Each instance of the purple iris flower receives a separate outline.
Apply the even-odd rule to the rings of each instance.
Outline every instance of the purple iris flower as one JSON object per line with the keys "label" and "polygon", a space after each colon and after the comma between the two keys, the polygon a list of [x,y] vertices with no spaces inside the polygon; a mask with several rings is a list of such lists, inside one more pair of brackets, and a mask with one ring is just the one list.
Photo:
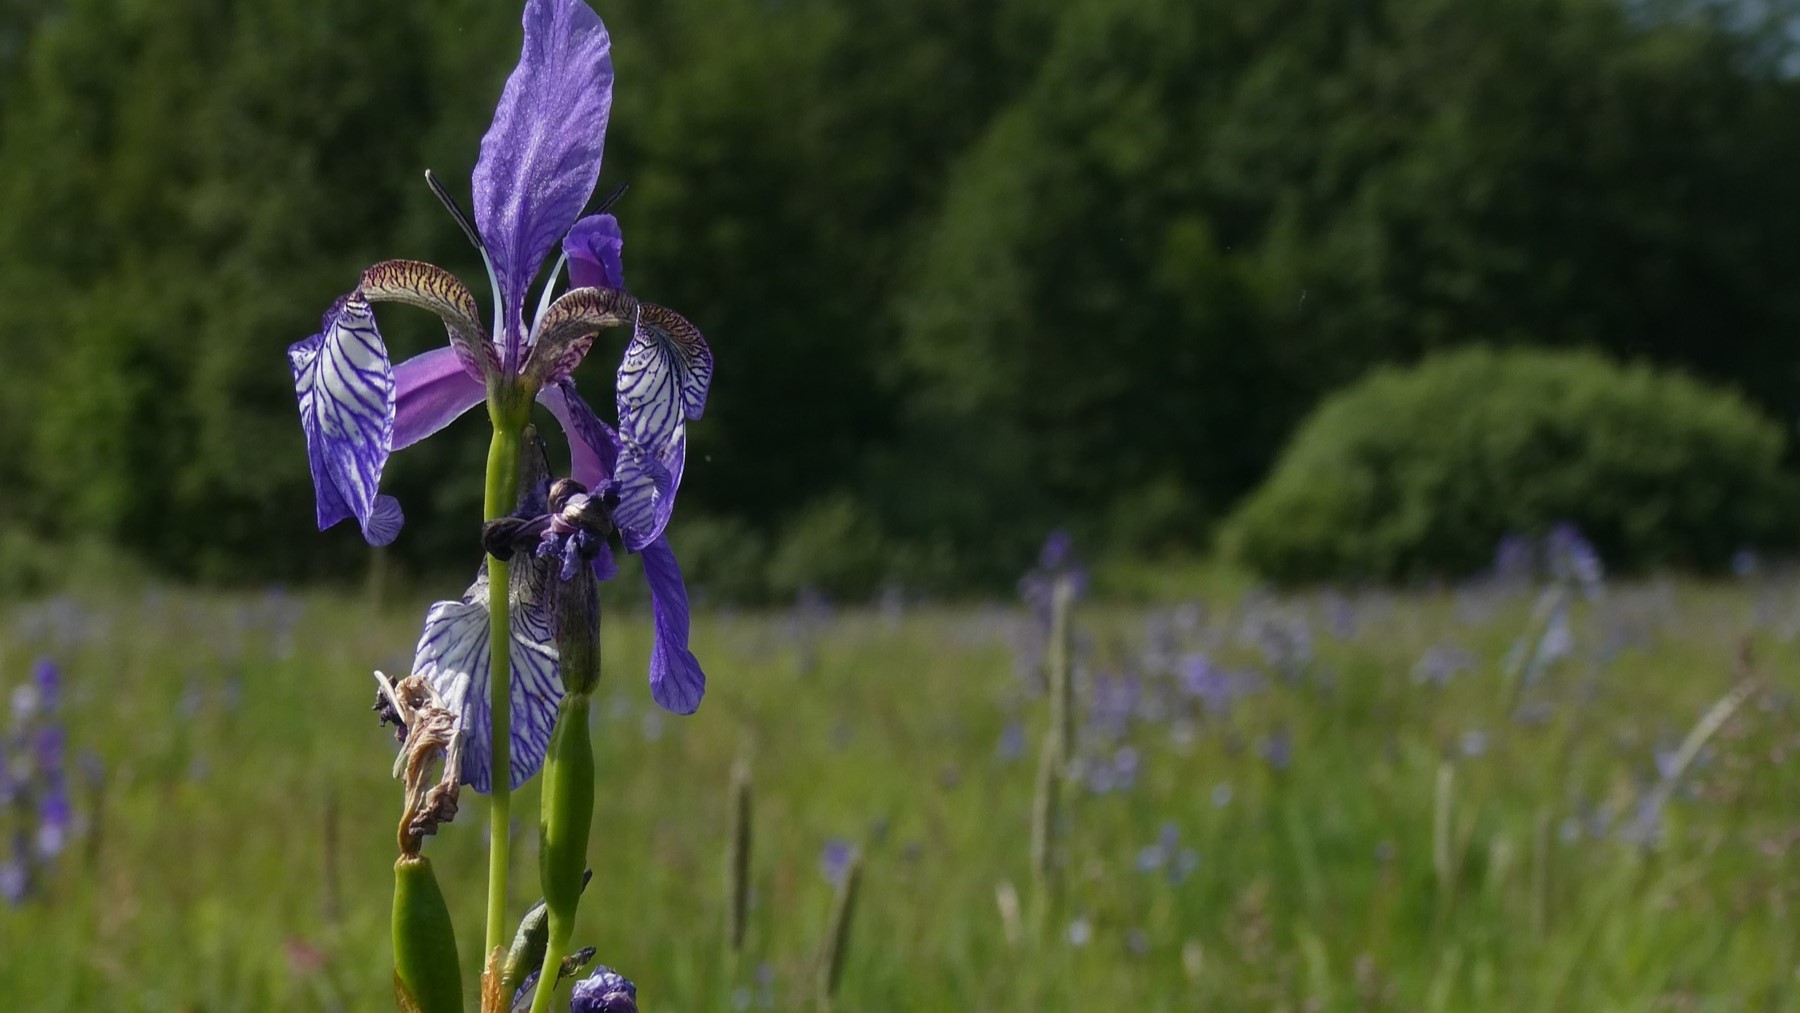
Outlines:
{"label": "purple iris flower", "polygon": [[[523,13],[523,52],[504,89],[473,173],[474,217],[471,223],[434,178],[429,181],[484,257],[492,290],[493,328],[484,328],[475,298],[461,281],[441,268],[414,260],[377,263],[325,315],[319,333],[290,347],[289,355],[315,487],[319,528],[353,518],[373,545],[391,543],[404,523],[402,509],[378,488],[388,455],[439,431],[483,400],[522,405],[538,400],[557,418],[570,440],[574,477],[607,505],[623,546],[641,556],[652,596],[656,636],[651,663],[651,688],[659,705],[681,714],[696,710],[704,689],[704,674],[688,648],[689,608],[681,573],[664,535],[684,466],[686,422],[701,417],[712,374],[712,355],[699,331],[677,314],[624,291],[619,224],[609,213],[581,217],[598,180],[614,79],[608,30],[583,0],[529,0]],[[448,700],[460,700],[468,741],[463,774],[477,790],[488,791],[486,703],[490,653],[483,579],[461,602],[439,602],[429,614],[415,664]],[[537,771],[561,687],[548,607],[548,593],[523,600],[513,620],[513,717],[515,786]],[[617,325],[632,330],[615,382],[616,429],[600,420],[576,392],[572,376],[602,329]],[[390,362],[370,304],[392,301],[433,311],[447,326],[448,344],[395,365]],[[561,254],[529,319],[525,313],[528,292],[550,252],[560,244]],[[611,577],[610,553],[594,553],[597,579]],[[556,296],[557,279],[566,260],[571,288]]]}

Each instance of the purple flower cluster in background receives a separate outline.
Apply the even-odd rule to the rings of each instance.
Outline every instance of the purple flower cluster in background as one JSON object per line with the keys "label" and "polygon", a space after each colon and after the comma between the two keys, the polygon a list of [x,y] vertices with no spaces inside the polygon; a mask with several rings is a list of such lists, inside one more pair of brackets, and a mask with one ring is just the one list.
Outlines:
{"label": "purple flower cluster in background", "polygon": [[1160,830],[1157,842],[1140,849],[1136,861],[1136,870],[1144,875],[1159,874],[1165,875],[1171,884],[1178,884],[1187,878],[1199,865],[1199,854],[1192,849],[1182,846],[1179,826],[1172,822],[1165,822]]}
{"label": "purple flower cluster in background", "polygon": [[13,906],[24,902],[40,888],[50,866],[65,852],[76,827],[70,793],[65,732],[58,719],[62,693],[62,677],[59,669],[50,659],[39,659],[34,665],[29,680],[15,687],[11,695],[11,721],[6,735],[0,739],[0,815],[7,829],[4,857],[0,857],[0,897]]}

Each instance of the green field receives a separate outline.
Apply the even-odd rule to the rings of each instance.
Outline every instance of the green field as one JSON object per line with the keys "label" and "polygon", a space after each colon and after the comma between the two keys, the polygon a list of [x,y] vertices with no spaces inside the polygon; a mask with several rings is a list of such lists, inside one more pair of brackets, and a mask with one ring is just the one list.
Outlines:
{"label": "green field", "polygon": [[[1800,1010],[1800,716],[1795,709],[1800,584],[1769,576],[1735,583],[1622,585],[1573,611],[1573,652],[1527,687],[1507,680],[1502,662],[1532,610],[1529,591],[1216,596],[1198,605],[1082,603],[1076,614],[1085,777],[1069,808],[1067,903],[1037,926],[1029,847],[1036,746],[1048,714],[1031,664],[1015,660],[1034,629],[1023,607],[880,607],[696,614],[694,646],[712,678],[704,707],[688,720],[658,714],[643,683],[649,621],[631,605],[609,611],[595,729],[602,780],[590,886],[577,935],[637,982],[644,1010],[809,1009],[833,892],[820,858],[834,839],[860,846],[866,861],[838,1007],[843,1010]],[[64,664],[70,753],[98,755],[103,777],[76,780],[82,830],[31,901],[0,912],[0,1005],[9,1010],[390,1010],[388,907],[400,786],[389,778],[393,741],[371,716],[371,668],[405,671],[424,599],[375,609],[356,596],[150,592],[46,600],[0,609],[0,689],[23,681],[39,654]],[[456,912],[470,989],[477,964],[485,871],[485,807],[466,795],[462,817],[427,845]],[[753,900],[746,951],[734,964],[723,948],[729,770],[743,756],[755,772]],[[1670,784],[1657,773],[1710,708],[1746,679],[1753,690]],[[516,801],[515,916],[534,887],[535,784]],[[1232,676],[1208,707],[1182,678],[1200,652]],[[1023,908],[1013,939],[996,897],[1011,886]],[[1669,799],[1659,819],[1641,812],[1658,790]]]}

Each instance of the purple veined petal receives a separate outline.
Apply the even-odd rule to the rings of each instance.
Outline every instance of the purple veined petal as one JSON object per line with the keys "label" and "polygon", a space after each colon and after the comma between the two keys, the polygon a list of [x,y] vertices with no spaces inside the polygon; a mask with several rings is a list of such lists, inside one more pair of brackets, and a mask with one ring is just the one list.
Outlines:
{"label": "purple veined petal", "polygon": [[685,463],[685,431],[682,425],[658,459],[652,459],[634,447],[621,448],[615,484],[618,500],[613,512],[613,519],[620,531],[624,545],[631,551],[640,551],[661,536],[671,516]]}
{"label": "purple veined petal", "polygon": [[485,399],[485,385],[468,374],[457,350],[447,346],[414,356],[395,367],[396,393],[396,410],[392,449],[398,451],[443,429],[451,422]]}
{"label": "purple veined petal", "polygon": [[525,295],[546,254],[569,229],[592,194],[598,178],[612,96],[613,73],[607,29],[583,0],[528,0],[523,16],[524,35],[520,61],[507,80],[491,125],[483,139],[472,181],[476,222],[496,277],[504,334],[498,336],[506,369],[516,369],[521,353],[520,319]]}
{"label": "purple veined petal", "polygon": [[624,289],[622,262],[622,232],[616,217],[610,214],[587,216],[577,221],[563,240],[562,247],[567,256],[571,285],[578,288],[589,287]]}
{"label": "purple veined petal", "polygon": [[[429,611],[415,655],[413,674],[422,675],[461,718],[465,739],[461,779],[479,793],[492,791],[489,690],[491,670],[487,581],[484,572],[462,601],[438,601]],[[543,765],[562,687],[550,616],[543,606],[516,600],[511,622],[511,786],[515,789],[530,779]]]}
{"label": "purple veined petal", "polygon": [[388,495],[377,495],[369,517],[363,526],[365,537],[370,545],[380,546],[391,544],[397,537],[404,524],[404,514],[396,498]]}
{"label": "purple veined petal", "polygon": [[640,552],[645,575],[651,589],[655,636],[650,663],[650,681],[653,698],[663,708],[677,714],[692,714],[698,709],[705,690],[705,676],[699,663],[688,647],[690,625],[689,604],[679,566],[666,540],[659,537]]}
{"label": "purple veined petal", "polygon": [[346,518],[356,518],[370,544],[385,545],[397,535],[400,524],[398,505],[389,497],[378,497],[379,481],[394,438],[396,379],[368,302],[354,295],[339,300],[323,319],[321,332],[290,347],[289,358],[315,487],[318,525],[321,531]]}
{"label": "purple veined petal", "polygon": [[713,370],[712,356],[701,333],[678,314],[657,305],[642,303],[635,329],[617,374],[616,397],[621,439],[660,456],[665,446],[676,438],[684,419],[698,419],[702,413]]}
{"label": "purple veined petal", "polygon": [[571,457],[571,477],[591,490],[598,489],[612,478],[617,462],[619,438],[612,428],[599,418],[578,394],[572,380],[544,388],[538,398],[561,424],[570,445]]}

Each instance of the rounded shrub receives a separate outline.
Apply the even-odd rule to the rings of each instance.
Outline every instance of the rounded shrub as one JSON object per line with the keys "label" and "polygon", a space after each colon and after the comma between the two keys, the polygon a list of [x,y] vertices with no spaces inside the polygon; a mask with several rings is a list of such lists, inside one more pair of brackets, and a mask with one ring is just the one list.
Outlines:
{"label": "rounded shrub", "polygon": [[1265,483],[1238,508],[1221,533],[1227,552],[1269,578],[1286,583],[1325,579],[1393,579],[1470,574],[1485,566],[1503,535],[1540,533],[1559,521],[1576,523],[1616,570],[1664,566],[1705,570],[1721,568],[1740,547],[1782,548],[1792,543],[1794,485],[1783,469],[1784,431],[1740,397],[1680,375],[1640,366],[1623,367],[1590,353],[1475,348],[1434,357],[1412,368],[1383,368],[1328,398],[1303,422]]}

